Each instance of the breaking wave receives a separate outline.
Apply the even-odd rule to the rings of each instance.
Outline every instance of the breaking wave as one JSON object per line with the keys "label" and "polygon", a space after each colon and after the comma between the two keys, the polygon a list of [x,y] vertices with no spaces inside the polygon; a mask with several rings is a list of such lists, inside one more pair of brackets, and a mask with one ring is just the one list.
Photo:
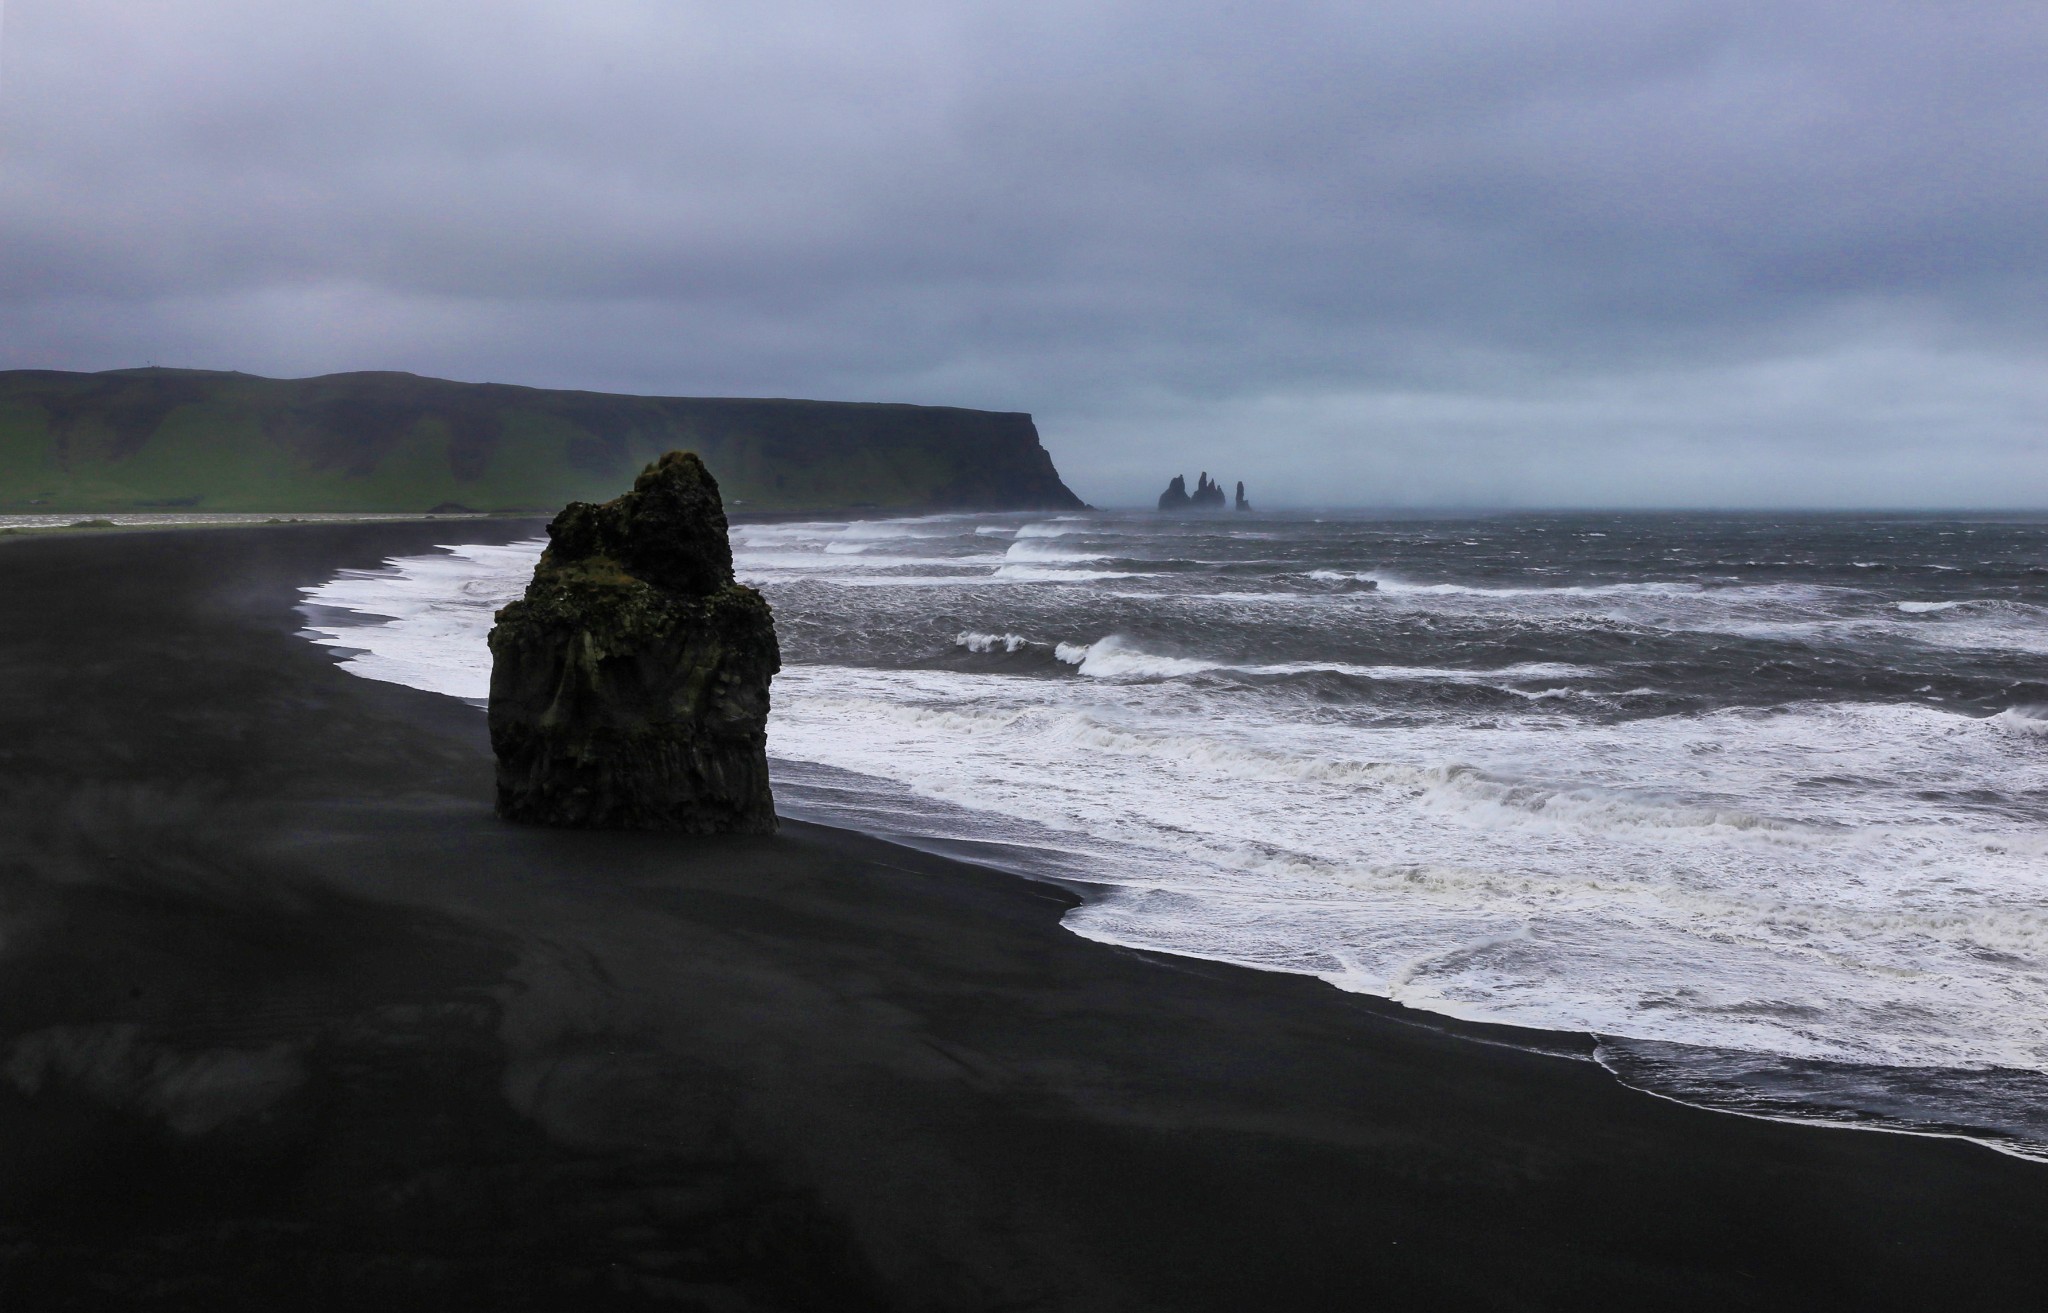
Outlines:
{"label": "breaking wave", "polygon": [[[779,795],[833,819],[919,842],[956,842],[1027,873],[1087,881],[1094,891],[1067,924],[1107,942],[1309,974],[1448,1015],[1602,1035],[1602,1061],[1630,1084],[1733,1110],[1969,1134],[2008,1145],[2048,1144],[2048,1119],[2025,1110],[2048,1075],[2048,723],[2048,602],[2039,568],[2048,528],[1693,520],[1391,522],[988,516],[736,525],[735,564],[775,607],[786,653],[769,732]],[[338,577],[307,593],[307,636],[342,649],[353,671],[481,701],[491,611],[522,589],[541,544],[459,549]]]}
{"label": "breaking wave", "polygon": [[1007,653],[1015,653],[1033,644],[1028,638],[1014,633],[992,634],[973,631],[961,631],[954,640],[957,645],[971,652],[988,653],[1000,650]]}
{"label": "breaking wave", "polygon": [[1454,668],[1359,664],[1336,661],[1307,661],[1264,663],[1239,663],[1150,652],[1117,634],[1089,643],[1061,642],[1054,647],[1057,660],[1076,667],[1079,674],[1099,679],[1166,679],[1215,672],[1260,676],[1282,676],[1324,673],[1371,680],[1482,684],[1555,680],[1600,676],[1608,673],[1597,668],[1550,662],[1527,662],[1501,668],[1468,670]]}

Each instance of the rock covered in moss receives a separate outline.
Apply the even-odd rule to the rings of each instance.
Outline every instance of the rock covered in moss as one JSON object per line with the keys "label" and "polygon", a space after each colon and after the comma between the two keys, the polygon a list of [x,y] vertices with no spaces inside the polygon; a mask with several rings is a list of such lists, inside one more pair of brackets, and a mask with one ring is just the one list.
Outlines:
{"label": "rock covered in moss", "polygon": [[550,543],[523,598],[501,609],[488,641],[494,658],[488,721],[497,764],[497,807],[507,819],[567,827],[673,830],[695,833],[768,833],[776,827],[764,747],[770,681],[780,664],[770,608],[758,592],[734,581],[726,520],[716,482],[695,453],[671,452],[644,470],[627,494],[605,504],[571,503],[549,524]]}

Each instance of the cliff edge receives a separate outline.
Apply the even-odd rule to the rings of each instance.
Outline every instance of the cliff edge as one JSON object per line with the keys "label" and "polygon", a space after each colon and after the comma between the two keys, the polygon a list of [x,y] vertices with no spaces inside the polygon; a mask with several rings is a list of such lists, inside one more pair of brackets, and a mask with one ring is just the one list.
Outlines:
{"label": "cliff edge", "polygon": [[1084,502],[1063,484],[1029,414],[899,404],[634,396],[454,382],[399,373],[356,373],[278,381],[237,373],[152,368],[88,374],[41,371],[0,371],[0,511],[204,510],[309,511],[551,510],[571,500],[602,500],[667,450],[694,450],[719,471],[728,503],[749,512],[1080,510]]}

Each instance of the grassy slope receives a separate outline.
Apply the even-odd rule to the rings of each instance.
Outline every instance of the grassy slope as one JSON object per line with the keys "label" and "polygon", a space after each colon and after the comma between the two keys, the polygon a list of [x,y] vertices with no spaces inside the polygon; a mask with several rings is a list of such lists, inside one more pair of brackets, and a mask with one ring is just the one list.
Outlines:
{"label": "grassy slope", "polygon": [[453,503],[476,510],[556,509],[567,500],[616,496],[647,461],[672,448],[696,449],[719,478],[728,504],[747,510],[1076,508],[1081,503],[1060,481],[1028,415],[921,406],[772,400],[653,398],[458,383],[387,372],[277,381],[234,373],[149,369],[86,374],[33,371],[0,372],[0,510],[102,511],[146,507],[266,511],[407,511]]}

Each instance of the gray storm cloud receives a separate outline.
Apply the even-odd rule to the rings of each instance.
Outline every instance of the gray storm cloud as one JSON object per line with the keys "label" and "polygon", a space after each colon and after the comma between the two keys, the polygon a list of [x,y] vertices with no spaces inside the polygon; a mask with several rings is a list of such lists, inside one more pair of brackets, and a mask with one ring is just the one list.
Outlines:
{"label": "gray storm cloud", "polygon": [[1033,410],[1069,481],[1096,502],[1148,501],[1170,472],[1219,468],[1277,503],[2048,505],[2048,28],[2038,4],[1606,3],[760,3],[309,0],[10,0],[0,40],[0,365],[93,369],[152,361],[286,374],[365,368],[631,391],[894,399]]}

